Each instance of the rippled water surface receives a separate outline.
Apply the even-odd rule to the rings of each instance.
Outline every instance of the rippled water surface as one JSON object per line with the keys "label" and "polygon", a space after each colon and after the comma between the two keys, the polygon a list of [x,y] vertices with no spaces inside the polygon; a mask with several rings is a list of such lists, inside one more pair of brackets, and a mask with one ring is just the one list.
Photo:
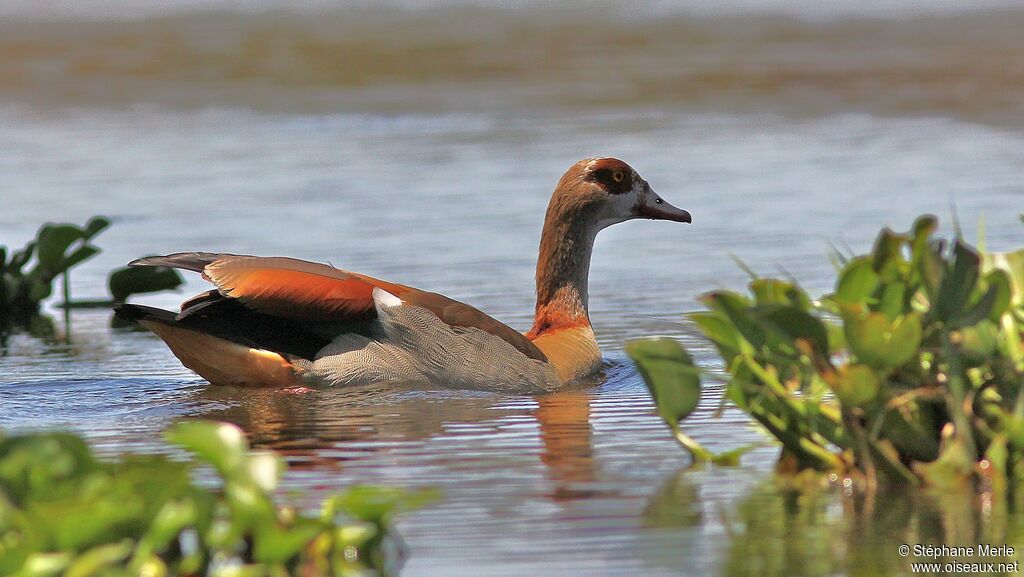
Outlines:
{"label": "rippled water surface", "polygon": [[[919,213],[934,212],[949,226],[954,209],[968,238],[975,238],[982,218],[989,248],[1024,246],[1018,214],[1024,207],[1024,56],[1019,14],[1002,5],[916,14],[909,4],[896,17],[868,2],[865,14],[800,17],[802,2],[783,3],[781,14],[691,13],[649,2],[649,15],[598,12],[573,25],[527,1],[507,14],[465,3],[361,10],[358,18],[332,9],[324,17],[268,11],[204,13],[202,2],[176,13],[143,10],[128,21],[111,20],[106,1],[85,18],[73,10],[54,23],[24,3],[0,25],[18,33],[0,35],[0,244],[21,245],[47,220],[82,222],[93,214],[110,215],[115,224],[96,241],[105,251],[72,274],[76,298],[102,297],[107,271],[141,255],[196,249],[305,258],[448,294],[523,330],[531,323],[536,246],[548,195],[563,170],[583,156],[614,155],[629,161],[663,197],[693,213],[694,224],[634,221],[600,233],[591,272],[591,316],[606,358],[604,373],[581,388],[537,398],[478,392],[373,388],[305,392],[212,388],[180,365],[155,336],[112,327],[105,311],[74,311],[67,326],[56,312],[50,336],[10,335],[0,355],[0,426],[7,430],[70,428],[86,433],[105,453],[166,450],[159,432],[176,417],[200,417],[238,422],[256,445],[284,451],[292,466],[286,485],[311,491],[311,501],[351,482],[442,487],[443,502],[405,518],[399,526],[411,553],[402,575],[643,575],[884,573],[900,565],[895,553],[871,541],[858,559],[838,544],[789,548],[781,535],[798,530],[806,543],[820,543],[823,534],[865,529],[843,525],[850,502],[832,494],[789,527],[777,523],[794,505],[768,483],[776,449],[765,445],[744,458],[743,467],[689,470],[621,349],[626,340],[655,333],[680,338],[713,370],[713,356],[682,318],[701,292],[747,281],[731,255],[760,272],[795,277],[815,295],[830,289],[829,243],[863,252],[882,225],[905,230]],[[716,451],[765,440],[737,411],[717,412],[721,390],[713,382],[686,431]],[[184,293],[152,295],[139,301],[170,308],[205,284],[191,277]],[[936,31],[957,31],[966,42],[936,45]],[[610,47],[591,41],[596,26],[611,26]],[[208,21],[227,32],[206,36],[192,24]],[[330,33],[334,24],[365,32],[352,38]],[[452,28],[451,13],[480,25]]]}

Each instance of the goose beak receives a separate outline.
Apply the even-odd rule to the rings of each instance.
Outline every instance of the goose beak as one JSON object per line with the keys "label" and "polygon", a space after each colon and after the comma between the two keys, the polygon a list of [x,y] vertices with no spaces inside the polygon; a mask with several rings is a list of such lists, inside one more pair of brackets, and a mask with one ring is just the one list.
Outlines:
{"label": "goose beak", "polygon": [[645,218],[659,220],[666,220],[678,222],[692,223],[692,218],[689,212],[674,206],[663,199],[656,193],[649,189],[643,202],[639,205],[637,213],[640,218]]}

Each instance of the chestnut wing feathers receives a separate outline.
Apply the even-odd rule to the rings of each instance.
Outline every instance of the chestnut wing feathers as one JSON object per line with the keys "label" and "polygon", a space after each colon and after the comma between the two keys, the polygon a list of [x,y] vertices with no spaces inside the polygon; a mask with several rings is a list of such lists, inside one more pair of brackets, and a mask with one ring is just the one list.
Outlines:
{"label": "chestnut wing feathers", "polygon": [[[140,259],[129,264],[140,266],[166,266],[199,272],[217,286],[217,292],[224,297],[235,299],[247,308],[269,316],[294,321],[325,323],[358,323],[376,319],[376,313],[372,294],[374,288],[380,288],[400,298],[406,303],[429,310],[445,323],[454,326],[477,328],[501,338],[532,359],[547,361],[545,355],[522,334],[473,307],[446,297],[321,264],[284,257],[265,257],[199,252],[186,252]],[[179,317],[184,317],[209,306],[218,300],[210,292],[186,301]]]}

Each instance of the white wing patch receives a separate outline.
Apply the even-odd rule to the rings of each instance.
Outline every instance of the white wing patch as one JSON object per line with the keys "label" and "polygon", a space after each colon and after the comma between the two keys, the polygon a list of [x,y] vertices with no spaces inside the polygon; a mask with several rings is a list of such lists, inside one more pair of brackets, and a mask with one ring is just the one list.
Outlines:
{"label": "white wing patch", "polygon": [[404,303],[400,298],[379,287],[375,287],[372,292],[372,297],[379,315],[382,309],[400,306]]}

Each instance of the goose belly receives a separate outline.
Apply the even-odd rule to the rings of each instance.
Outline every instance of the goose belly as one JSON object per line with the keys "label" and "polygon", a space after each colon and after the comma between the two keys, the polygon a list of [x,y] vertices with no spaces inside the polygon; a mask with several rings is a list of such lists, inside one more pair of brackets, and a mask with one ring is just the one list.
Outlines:
{"label": "goose belly", "polygon": [[402,305],[378,308],[378,320],[372,325],[369,337],[352,333],[340,335],[324,348],[305,366],[306,374],[324,384],[346,386],[380,383],[427,383],[443,387],[526,393],[550,391],[557,388],[561,382],[551,364],[529,358],[503,339],[479,329],[452,326],[445,323],[430,311],[417,306]]}

